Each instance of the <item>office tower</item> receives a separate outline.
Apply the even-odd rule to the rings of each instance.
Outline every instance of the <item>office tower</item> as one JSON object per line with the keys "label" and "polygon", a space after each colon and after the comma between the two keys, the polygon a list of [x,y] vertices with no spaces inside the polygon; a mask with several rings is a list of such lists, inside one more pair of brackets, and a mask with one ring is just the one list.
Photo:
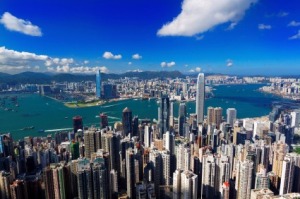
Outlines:
{"label": "office tower", "polygon": [[70,150],[72,158],[72,160],[74,160],[78,158],[79,158],[79,142],[75,142],[73,139],[70,144]]}
{"label": "office tower", "polygon": [[162,180],[162,185],[170,185],[172,184],[171,179],[171,156],[169,151],[162,151],[161,155],[162,159],[163,172],[161,173],[163,173]]}
{"label": "office tower", "polygon": [[210,125],[214,122],[214,108],[212,107],[208,107],[207,110],[207,124]]}
{"label": "office tower", "polygon": [[237,116],[237,112],[235,108],[228,108],[226,111],[227,119],[227,123],[230,124],[231,127],[233,127],[235,121]]}
{"label": "office tower", "polygon": [[294,153],[289,153],[289,157],[293,158],[294,164],[294,178],[292,192],[295,192],[299,193],[300,191],[300,183],[298,183],[298,181],[300,178],[300,154]]}
{"label": "office tower", "polygon": [[178,132],[180,136],[185,136],[184,133],[184,124],[186,121],[186,107],[185,103],[180,103],[179,107],[178,122]]}
{"label": "office tower", "polygon": [[83,126],[82,117],[80,116],[77,116],[73,117],[73,130],[75,134],[79,129],[83,130]]}
{"label": "office tower", "polygon": [[282,172],[281,176],[280,185],[279,194],[281,195],[292,192],[293,183],[294,179],[294,172],[295,168],[294,165],[295,163],[293,158],[288,155],[284,159],[282,167]]}
{"label": "office tower", "polygon": [[197,122],[198,124],[203,122],[204,118],[204,110],[205,92],[205,80],[204,75],[203,73],[199,73],[197,80],[196,101],[196,106]]}
{"label": "office tower", "polygon": [[135,160],[134,150],[131,148],[130,148],[126,150],[126,175],[127,193],[127,197],[130,199],[134,198],[135,190],[134,192],[135,184],[135,165],[134,158]]}
{"label": "office tower", "polygon": [[9,199],[10,197],[10,185],[13,179],[12,178],[12,177],[9,172],[1,171],[0,172],[0,198],[2,198]]}
{"label": "office tower", "polygon": [[102,86],[101,82],[102,84],[101,79],[101,71],[99,71],[101,70],[97,71],[96,76],[96,96],[97,98],[101,98],[101,90]]}
{"label": "office tower", "polygon": [[170,103],[170,110],[169,125],[170,127],[174,127],[174,103],[172,100]]}
{"label": "office tower", "polygon": [[123,130],[123,136],[129,136],[127,135],[132,134],[132,111],[127,107],[123,110],[122,114],[122,118]]}
{"label": "office tower", "polygon": [[238,176],[236,179],[236,185],[237,195],[237,199],[250,199],[252,179],[253,166],[253,162],[247,159],[239,163],[238,170]]}
{"label": "office tower", "polygon": [[217,107],[215,108],[214,109],[214,115],[213,122],[216,126],[217,129],[221,128],[220,127],[221,122],[222,124],[222,113],[223,109],[221,107]]}
{"label": "office tower", "polygon": [[149,148],[151,146],[152,140],[152,133],[151,129],[147,124],[144,129],[144,142],[145,148]]}
{"label": "office tower", "polygon": [[198,175],[197,175],[192,172],[188,170],[181,172],[181,191],[182,199],[197,199],[198,197]]}
{"label": "office tower", "polygon": [[164,133],[169,130],[169,126],[170,122],[169,123],[170,115],[170,103],[168,95],[165,94],[161,96],[159,100],[158,117],[158,122],[159,138],[162,138]]}
{"label": "office tower", "polygon": [[139,136],[139,127],[138,129],[139,124],[139,120],[138,116],[135,116],[132,121],[132,136]]}
{"label": "office tower", "polygon": [[100,128],[102,129],[108,127],[108,118],[106,114],[102,113],[100,115],[101,122],[100,123]]}

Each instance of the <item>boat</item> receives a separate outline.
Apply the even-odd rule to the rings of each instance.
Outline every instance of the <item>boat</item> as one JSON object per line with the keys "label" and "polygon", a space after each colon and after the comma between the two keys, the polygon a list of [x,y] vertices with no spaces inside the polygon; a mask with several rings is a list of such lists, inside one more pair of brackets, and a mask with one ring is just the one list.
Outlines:
{"label": "boat", "polygon": [[46,131],[43,129],[41,129],[37,132],[42,133]]}
{"label": "boat", "polygon": [[31,127],[25,127],[21,129],[23,130],[31,130],[35,128],[34,126],[29,126]]}
{"label": "boat", "polygon": [[66,119],[68,119],[67,115],[65,118]]}

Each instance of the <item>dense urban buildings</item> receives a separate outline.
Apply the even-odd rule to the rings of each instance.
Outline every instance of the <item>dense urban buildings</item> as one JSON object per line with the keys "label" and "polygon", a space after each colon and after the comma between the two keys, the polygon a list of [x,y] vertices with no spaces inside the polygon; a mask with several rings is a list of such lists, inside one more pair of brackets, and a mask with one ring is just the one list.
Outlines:
{"label": "dense urban buildings", "polygon": [[[185,82],[175,89],[180,99],[171,98],[172,92],[162,89],[149,95],[157,95],[157,120],[150,120],[134,116],[134,107],[125,107],[120,112],[122,119],[111,126],[109,122],[109,112],[97,114],[99,120],[97,126],[84,125],[84,118],[78,115],[72,118],[73,128],[69,131],[59,131],[46,137],[26,137],[21,140],[14,140],[12,134],[4,133],[0,135],[0,199],[28,198],[77,198],[81,199],[92,198],[103,198],[112,199],[116,198],[147,199],[161,198],[196,199],[217,198],[221,199],[300,198],[300,187],[298,181],[300,174],[300,155],[295,141],[299,133],[300,123],[299,109],[291,110],[278,105],[274,106],[268,117],[254,118],[237,118],[238,110],[234,108],[208,107],[204,116],[205,91],[204,74],[199,74],[197,81],[193,84]],[[187,95],[194,96],[198,105],[193,114],[187,114],[187,107],[184,98],[189,99]],[[138,83],[126,79],[124,89],[128,95]],[[178,115],[174,113],[174,106],[178,111]]]}

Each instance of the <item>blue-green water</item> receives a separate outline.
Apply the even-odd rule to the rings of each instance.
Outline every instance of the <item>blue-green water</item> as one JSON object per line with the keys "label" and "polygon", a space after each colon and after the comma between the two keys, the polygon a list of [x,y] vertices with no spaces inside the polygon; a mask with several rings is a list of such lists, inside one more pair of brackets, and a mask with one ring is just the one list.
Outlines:
{"label": "blue-green water", "polygon": [[[100,106],[81,108],[70,108],[66,107],[61,103],[52,99],[34,94],[19,94],[18,99],[19,107],[14,108],[18,112],[6,111],[0,108],[0,132],[11,132],[15,139],[19,139],[29,135],[34,136],[44,136],[51,132],[46,130],[72,128],[72,117],[76,115],[82,115],[84,124],[88,126],[93,125],[99,126],[100,120],[98,116],[101,112],[107,113],[110,124],[121,120],[122,111],[125,107],[129,107],[132,111],[133,115],[137,115],[141,118],[147,118],[152,119],[157,118],[157,108],[158,108],[156,100],[126,100],[117,102],[113,102]],[[254,117],[266,115],[270,112],[272,103],[274,101],[283,101],[279,97],[259,92],[256,90],[263,85],[232,85],[230,86],[222,85],[220,86],[216,86],[214,92],[215,97],[206,100],[205,105],[206,107],[211,106],[215,107],[219,106],[223,108],[223,115],[225,116],[227,108],[233,107],[237,109],[237,118]],[[195,102],[187,102],[187,113],[195,113]],[[179,103],[174,103],[174,115],[176,118],[177,115]],[[23,127],[35,126],[35,128],[31,130],[21,130]],[[39,129],[43,129],[47,131],[43,133],[37,132]]]}

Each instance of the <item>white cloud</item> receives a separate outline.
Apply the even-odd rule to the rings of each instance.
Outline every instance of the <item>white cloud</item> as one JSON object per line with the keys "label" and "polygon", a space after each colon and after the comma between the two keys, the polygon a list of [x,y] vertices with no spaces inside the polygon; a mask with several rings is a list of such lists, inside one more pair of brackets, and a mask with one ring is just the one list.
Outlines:
{"label": "white cloud", "polygon": [[236,22],[232,22],[227,28],[226,30],[233,30],[237,24]]}
{"label": "white cloud", "polygon": [[32,24],[30,21],[26,20],[20,19],[14,16],[8,12],[5,12],[2,16],[0,20],[0,24],[1,22],[5,27],[7,29],[11,31],[14,31],[19,32],[27,35],[34,36],[42,36],[42,34],[41,29],[37,26]]}
{"label": "white cloud", "polygon": [[93,74],[100,70],[102,74],[103,73],[108,73],[109,71],[107,67],[103,66],[88,67],[84,66],[79,66],[81,67],[76,67],[70,68],[70,72],[74,73],[78,73]]}
{"label": "white cloud", "polygon": [[292,40],[296,39],[300,39],[300,31],[299,29],[297,34],[290,37],[289,39]]}
{"label": "white cloud", "polygon": [[161,65],[160,63],[161,67],[172,67],[176,65],[177,64],[173,61],[169,62],[168,63],[166,62],[161,62]]}
{"label": "white cloud", "polygon": [[137,59],[135,60],[142,59],[142,56],[138,54],[134,54],[133,56],[132,54],[132,59]]}
{"label": "white cloud", "polygon": [[122,55],[118,54],[120,55],[115,55],[110,52],[106,51],[105,53],[104,51],[103,58],[108,59],[121,59],[122,57]]}
{"label": "white cloud", "polygon": [[197,72],[201,72],[201,68],[200,67],[196,67],[195,70]]}
{"label": "white cloud", "polygon": [[287,12],[280,12],[280,14],[279,12],[277,16],[280,17],[285,17],[289,15],[289,13]]}
{"label": "white cloud", "polygon": [[197,73],[201,72],[202,68],[201,70],[201,67],[197,67],[193,69],[191,69],[187,72],[193,73],[197,72]]}
{"label": "white cloud", "polygon": [[21,52],[13,50],[7,49],[7,48],[3,46],[1,47],[0,48],[0,67],[4,65],[18,66],[23,65],[25,66],[29,64],[27,63],[39,62],[43,62],[47,61],[49,57],[46,55],[38,55],[34,53],[26,52]]}
{"label": "white cloud", "polygon": [[128,62],[128,65],[132,65],[132,62]]}
{"label": "white cloud", "polygon": [[294,20],[290,22],[287,26],[294,27],[300,26],[300,22],[294,21]]}
{"label": "white cloud", "polygon": [[86,60],[85,59],[84,64],[88,64],[89,62],[90,61]]}
{"label": "white cloud", "polygon": [[258,27],[258,29],[263,30],[270,30],[272,28],[271,25],[261,24],[259,24]]}
{"label": "white cloud", "polygon": [[234,63],[233,62],[231,59],[228,59],[226,62],[226,66],[230,67],[233,66]]}
{"label": "white cloud", "polygon": [[157,33],[160,36],[192,36],[201,33],[205,32],[216,26],[227,22],[231,22],[236,23],[244,17],[245,11],[249,8],[251,4],[256,2],[256,0],[198,0],[184,0],[182,4],[182,10],[180,14],[170,22],[164,25]]}
{"label": "white cloud", "polygon": [[204,39],[204,35],[199,35],[201,36],[196,36],[196,40],[203,40]]}
{"label": "white cloud", "polygon": [[144,71],[140,69],[137,69],[133,70],[129,70],[126,72],[142,72]]}

